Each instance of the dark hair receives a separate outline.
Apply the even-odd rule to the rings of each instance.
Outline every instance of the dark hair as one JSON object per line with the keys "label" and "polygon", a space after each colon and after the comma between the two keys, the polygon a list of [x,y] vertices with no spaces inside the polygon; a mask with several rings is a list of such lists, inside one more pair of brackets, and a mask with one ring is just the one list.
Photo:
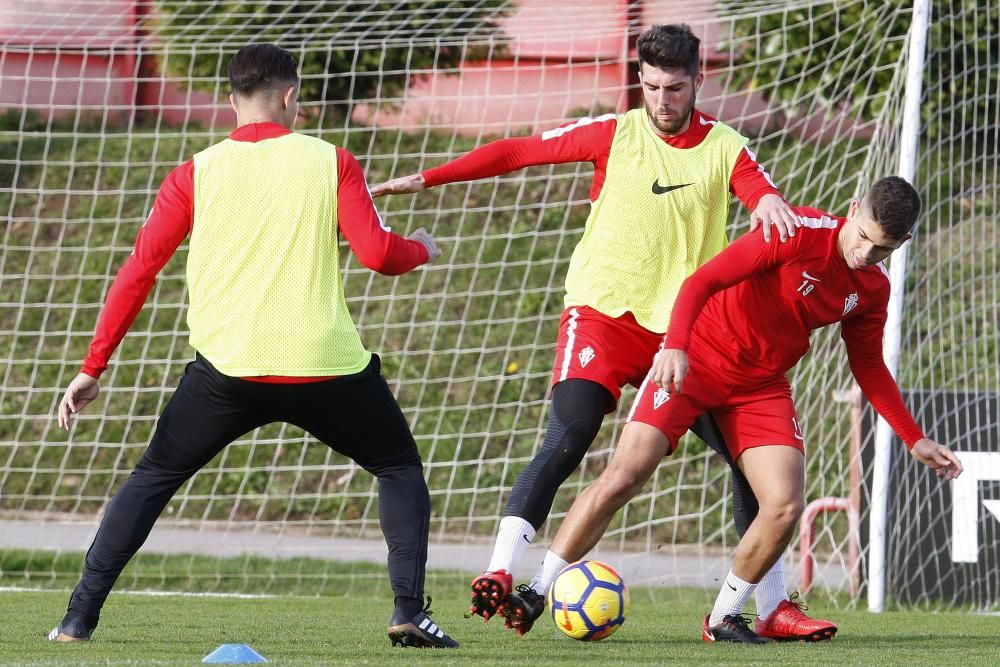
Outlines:
{"label": "dark hair", "polygon": [[637,42],[637,50],[640,64],[647,63],[660,69],[675,68],[684,68],[691,77],[696,76],[699,70],[700,59],[699,55],[700,39],[693,34],[687,24],[676,24],[664,25],[658,24],[652,26],[640,36]]}
{"label": "dark hair", "polygon": [[247,96],[264,89],[271,89],[298,84],[297,61],[292,53],[269,42],[244,46],[229,61],[229,79],[232,91]]}
{"label": "dark hair", "polygon": [[910,183],[898,176],[890,176],[879,179],[869,190],[865,198],[873,219],[890,238],[901,239],[907,235],[916,223],[921,207],[920,196]]}

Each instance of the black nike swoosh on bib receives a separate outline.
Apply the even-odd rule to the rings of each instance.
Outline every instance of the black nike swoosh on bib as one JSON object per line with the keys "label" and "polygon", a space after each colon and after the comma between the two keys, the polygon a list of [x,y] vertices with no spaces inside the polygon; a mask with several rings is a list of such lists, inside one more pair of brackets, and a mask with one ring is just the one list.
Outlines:
{"label": "black nike swoosh on bib", "polygon": [[652,185],[651,189],[653,194],[659,195],[660,194],[664,194],[688,186],[693,185],[693,183],[689,183],[676,185],[660,186],[657,178]]}

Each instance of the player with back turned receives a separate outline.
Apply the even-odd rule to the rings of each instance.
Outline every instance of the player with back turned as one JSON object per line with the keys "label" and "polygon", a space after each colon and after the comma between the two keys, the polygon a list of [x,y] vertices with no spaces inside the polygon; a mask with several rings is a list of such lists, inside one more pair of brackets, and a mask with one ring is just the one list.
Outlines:
{"label": "player with back turned", "polygon": [[253,44],[240,49],[228,64],[237,127],[225,140],[202,151],[170,173],[161,185],[151,214],[138,235],[133,252],[113,282],[81,373],[72,381],[59,406],[58,423],[68,430],[71,418],[97,397],[100,375],[144,303],[158,273],[189,234],[188,274],[190,343],[197,352],[160,417],[150,443],[131,475],[109,502],[64,618],[48,637],[55,641],[89,641],[114,583],[178,488],[236,438],[265,424],[282,420],[299,426],[336,451],[354,460],[378,479],[380,524],[388,547],[388,569],[395,602],[387,633],[395,646],[458,647],[431,619],[422,599],[431,507],[419,453],[405,419],[380,372],[380,358],[365,349],[345,303],[339,256],[339,234],[343,234],[362,264],[387,275],[403,274],[441,255],[431,236],[421,229],[404,239],[386,228],[374,207],[359,163],[345,150],[292,131],[297,116],[299,80],[294,55],[272,44]]}
{"label": "player with back turned", "polygon": [[[739,133],[695,108],[696,95],[704,79],[700,66],[699,41],[686,25],[654,25],[637,42],[643,107],[624,113],[585,118],[535,136],[501,140],[484,145],[447,164],[373,187],[372,195],[411,193],[441,184],[489,177],[533,165],[574,162],[593,162],[592,206],[582,238],[573,253],[566,281],[565,310],[561,319],[552,374],[552,403],[544,440],[537,454],[516,479],[487,569],[472,582],[472,612],[488,619],[499,612],[522,635],[545,608],[540,582],[567,564],[550,552],[530,583],[512,589],[514,569],[550,511],[558,488],[579,464],[600,429],[605,414],[614,410],[624,384],[638,385],[645,376],[668,323],[673,300],[683,280],[725,246],[730,192],[752,211],[751,229],[763,222],[765,238],[770,238],[770,226],[776,224],[783,240],[794,235],[797,220]],[[761,608],[774,610],[787,598],[780,560],[768,575],[767,597],[757,599]],[[753,504],[752,495],[737,506]],[[733,487],[749,492],[747,485]]]}

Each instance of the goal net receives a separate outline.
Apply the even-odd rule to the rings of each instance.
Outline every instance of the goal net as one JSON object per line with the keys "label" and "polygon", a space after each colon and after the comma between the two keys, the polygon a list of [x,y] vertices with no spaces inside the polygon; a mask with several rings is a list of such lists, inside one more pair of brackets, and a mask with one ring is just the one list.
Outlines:
{"label": "goal net", "polygon": [[[3,42],[0,54],[0,258],[0,585],[67,587],[74,583],[101,510],[137,462],[193,351],[186,340],[185,243],[166,268],[103,378],[101,393],[66,434],[56,426],[56,406],[84,356],[104,298],[169,170],[232,130],[225,68],[229,57],[248,41],[274,41],[295,52],[302,65],[304,113],[297,130],[343,146],[358,157],[371,184],[438,165],[494,138],[544,131],[576,118],[626,110],[638,103],[634,39],[652,23],[688,22],[701,38],[707,77],[697,106],[741,131],[789,201],[844,214],[851,200],[878,178],[898,171],[911,7],[908,2],[726,1],[475,0],[386,2],[38,0],[0,3]],[[502,177],[376,200],[385,222],[400,234],[427,227],[445,250],[439,261],[398,279],[372,274],[344,253],[345,294],[366,346],[382,356],[383,371],[415,433],[432,498],[432,578],[482,569],[513,482],[540,446],[548,412],[547,396],[567,264],[588,213],[591,164],[536,167]],[[993,5],[935,1],[927,52],[916,179],[926,207],[909,254],[900,349],[900,381],[929,436],[962,450],[997,452],[997,209],[998,11]],[[376,488],[370,475],[294,427],[277,423],[242,436],[180,490],[119,586],[170,590],[331,593],[385,588]],[[856,394],[836,328],[815,334],[811,353],[790,375],[807,442],[807,500],[838,499],[838,511],[818,513],[812,551],[814,591],[857,600],[865,583],[872,421]],[[600,547],[600,557],[623,566],[630,584],[714,586],[734,548],[728,470],[690,435],[614,522]],[[953,521],[931,474],[912,471],[894,481],[898,538],[922,543],[889,548],[890,570],[912,548],[951,558]],[[572,501],[607,465],[635,390],[628,388],[577,472],[564,485],[537,544],[547,544]],[[905,575],[906,601],[977,602],[958,589],[980,585],[966,577],[944,591],[926,571]],[[990,548],[989,500],[1000,492],[987,478],[976,490],[975,544]],[[749,213],[733,199],[730,236],[744,232]],[[801,557],[797,540],[788,552],[786,573],[795,587]],[[968,402],[995,401],[974,420]],[[998,563],[974,566],[995,580]],[[536,562],[528,557],[519,576],[528,577]]]}

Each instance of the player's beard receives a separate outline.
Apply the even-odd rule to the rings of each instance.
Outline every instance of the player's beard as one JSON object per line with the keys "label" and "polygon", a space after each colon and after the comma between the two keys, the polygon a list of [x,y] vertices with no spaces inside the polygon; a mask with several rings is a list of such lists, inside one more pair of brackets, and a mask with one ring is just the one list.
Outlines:
{"label": "player's beard", "polygon": [[687,105],[683,108],[677,111],[676,115],[668,118],[662,118],[658,117],[656,111],[652,110],[648,104],[644,104],[647,115],[651,123],[658,132],[667,135],[678,135],[685,127],[692,117],[696,96],[693,92]]}

